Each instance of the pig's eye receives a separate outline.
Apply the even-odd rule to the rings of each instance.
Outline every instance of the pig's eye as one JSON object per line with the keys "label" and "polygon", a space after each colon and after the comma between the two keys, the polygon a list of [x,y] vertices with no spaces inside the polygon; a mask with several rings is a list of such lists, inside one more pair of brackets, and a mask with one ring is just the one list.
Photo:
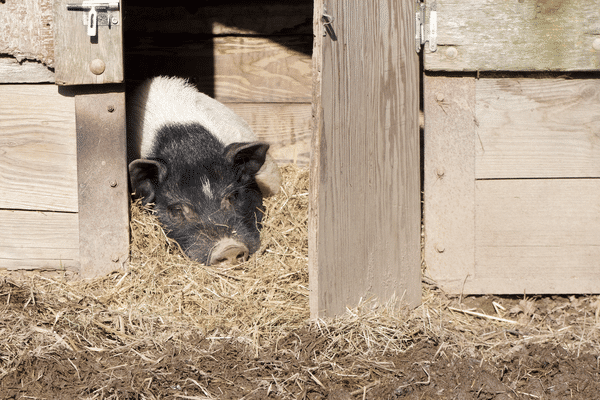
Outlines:
{"label": "pig's eye", "polygon": [[171,217],[175,220],[179,222],[183,222],[186,220],[186,216],[190,211],[188,206],[181,204],[175,204],[168,207],[168,211]]}

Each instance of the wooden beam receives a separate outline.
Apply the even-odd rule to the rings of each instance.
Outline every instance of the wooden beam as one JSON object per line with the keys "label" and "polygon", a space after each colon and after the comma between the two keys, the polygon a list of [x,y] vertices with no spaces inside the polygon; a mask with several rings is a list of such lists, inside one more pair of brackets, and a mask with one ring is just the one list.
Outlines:
{"label": "wooden beam", "polygon": [[427,0],[428,5],[436,4],[437,12],[437,49],[434,53],[429,50],[429,45],[425,45],[425,70],[468,71],[595,71],[600,67],[600,45],[597,40],[600,30],[600,9],[598,2],[584,0],[556,1],[520,0],[518,2],[467,0]]}
{"label": "wooden beam", "polygon": [[475,149],[478,144],[476,139],[475,98],[475,78],[457,78],[424,76],[425,148],[424,175],[424,211],[425,257],[428,274],[435,280],[441,283],[445,290],[449,285],[454,289],[459,288],[466,277],[473,274],[475,229]]}
{"label": "wooden beam", "polygon": [[80,275],[85,279],[105,274],[124,267],[129,255],[129,196],[127,174],[125,123],[125,98],[124,85],[103,85],[92,87],[77,87],[75,96],[77,131],[77,154],[79,203]]}
{"label": "wooden beam", "polygon": [[376,297],[379,302],[385,302],[395,295],[403,303],[415,306],[420,303],[420,173],[418,115],[419,91],[418,58],[414,48],[414,3],[395,0],[375,2],[337,0],[327,2],[327,14],[333,17],[332,29],[335,35],[324,36],[323,15],[323,2],[315,1],[314,95],[313,99],[314,129],[311,159],[311,183],[309,221],[309,262],[311,315],[315,317],[342,314],[347,307],[355,307],[361,298]]}

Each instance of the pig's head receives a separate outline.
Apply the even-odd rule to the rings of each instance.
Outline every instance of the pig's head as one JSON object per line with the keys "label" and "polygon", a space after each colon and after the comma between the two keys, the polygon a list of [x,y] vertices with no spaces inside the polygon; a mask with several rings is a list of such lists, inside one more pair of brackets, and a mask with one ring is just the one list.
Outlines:
{"label": "pig's head", "polygon": [[263,164],[269,145],[261,142],[245,143],[235,143],[225,146],[210,136],[197,143],[189,139],[189,131],[176,132],[171,126],[168,133],[160,143],[155,144],[155,158],[134,160],[129,167],[132,188],[144,203],[153,203],[156,213],[170,236],[177,241],[189,257],[209,265],[224,262],[236,263],[245,260],[259,248],[261,223],[263,212],[262,195],[254,177]]}

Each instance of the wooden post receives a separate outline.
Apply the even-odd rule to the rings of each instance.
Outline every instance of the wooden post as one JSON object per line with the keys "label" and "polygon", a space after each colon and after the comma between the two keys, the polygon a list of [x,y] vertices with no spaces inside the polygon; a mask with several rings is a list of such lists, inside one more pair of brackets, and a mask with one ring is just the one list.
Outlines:
{"label": "wooden post", "polygon": [[77,159],[79,206],[79,239],[80,275],[84,278],[99,276],[120,268],[127,262],[129,254],[129,196],[127,174],[125,123],[125,98],[124,85],[103,85],[91,87],[85,92],[78,86],[75,97],[77,132]]}
{"label": "wooden post", "polygon": [[[326,11],[321,0],[316,0],[314,20],[315,47],[313,53],[313,129],[309,223],[309,244],[310,304],[312,317],[332,316],[358,304],[359,300],[375,296],[381,304],[394,296],[403,303],[415,306],[420,303],[420,174],[418,114],[419,94],[418,56],[414,47],[414,2],[395,0],[372,2],[358,0],[327,0]],[[324,21],[331,21],[325,37]]]}

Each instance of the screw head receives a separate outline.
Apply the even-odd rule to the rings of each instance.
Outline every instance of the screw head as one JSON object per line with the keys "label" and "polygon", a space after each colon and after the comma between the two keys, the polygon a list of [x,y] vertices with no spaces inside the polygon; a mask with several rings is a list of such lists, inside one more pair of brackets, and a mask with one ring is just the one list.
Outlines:
{"label": "screw head", "polygon": [[593,42],[592,45],[593,49],[597,51],[600,51],[600,38],[596,38]]}
{"label": "screw head", "polygon": [[114,188],[118,186],[118,183],[115,181],[110,181],[110,183],[109,183],[112,188]]}

